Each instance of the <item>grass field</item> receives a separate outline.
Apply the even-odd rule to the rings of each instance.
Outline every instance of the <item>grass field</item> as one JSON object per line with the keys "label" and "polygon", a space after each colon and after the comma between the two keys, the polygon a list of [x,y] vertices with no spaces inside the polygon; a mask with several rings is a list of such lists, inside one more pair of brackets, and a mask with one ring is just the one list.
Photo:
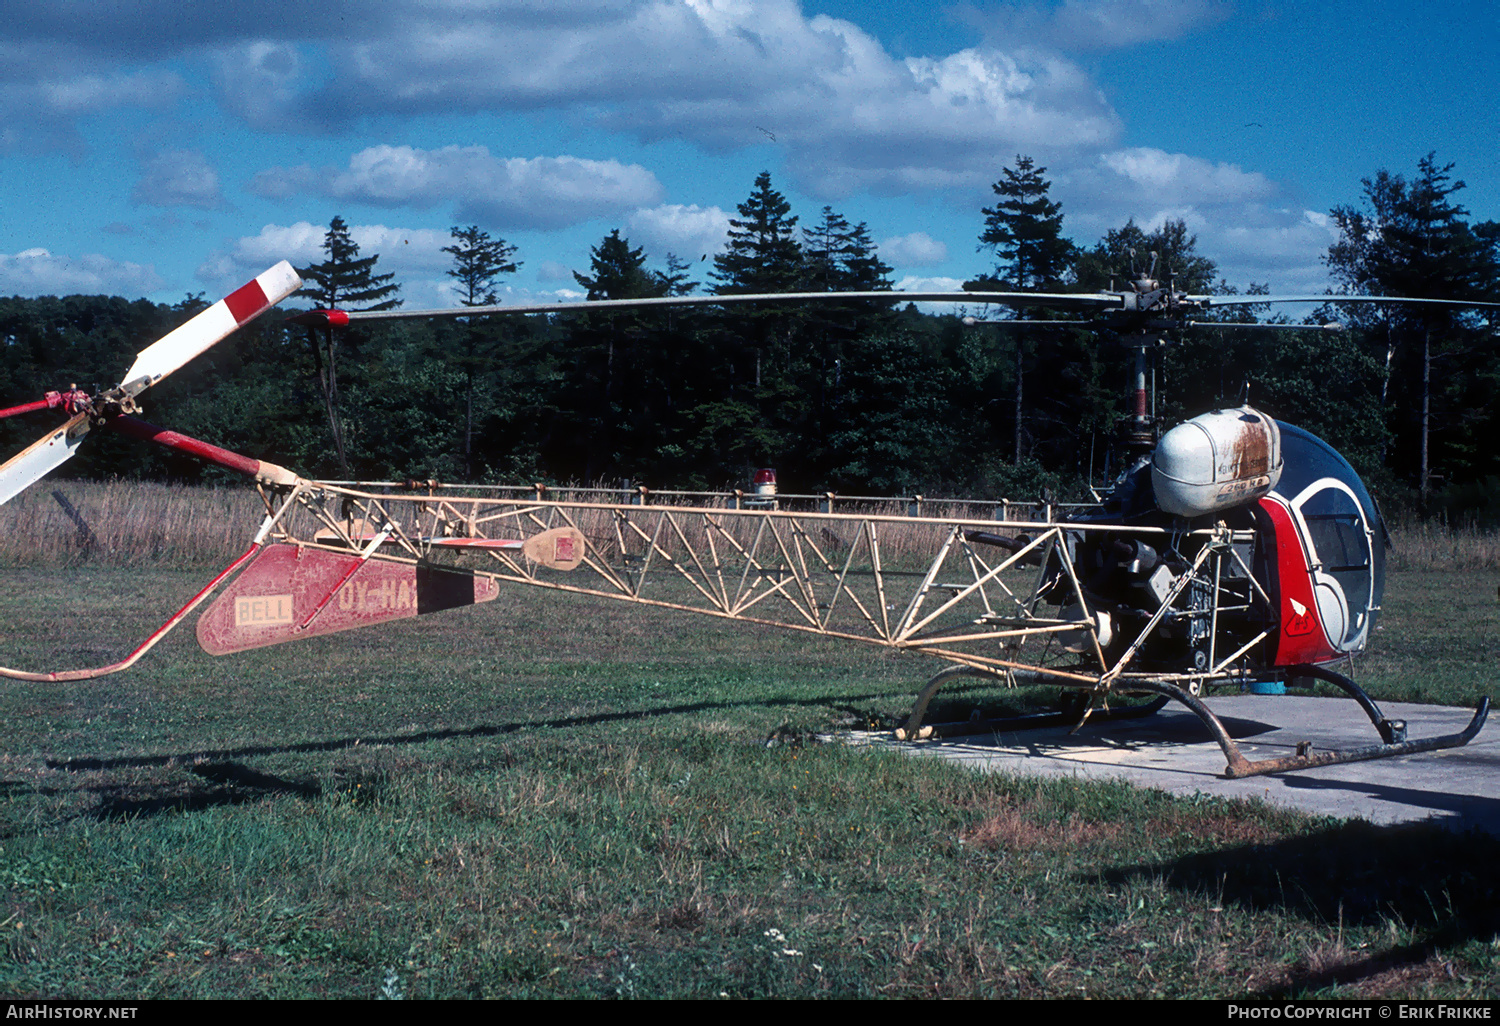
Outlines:
{"label": "grass field", "polygon": [[[489,606],[222,659],[201,654],[186,626],[133,671],[91,683],[0,687],[0,996],[279,997],[1241,996],[1495,996],[1500,993],[1500,841],[1481,836],[1310,819],[1252,804],[1176,799],[1132,787],[974,775],[933,761],[813,742],[815,731],[895,722],[933,665],[805,637],[538,592],[507,592]],[[193,592],[207,573],[93,564],[5,570],[3,664],[33,670],[91,665],[119,656]],[[1494,571],[1410,570],[1392,574],[1378,643],[1358,671],[1377,697],[1469,704],[1491,688],[1500,647]],[[1005,702],[998,690],[954,690],[951,711]]]}

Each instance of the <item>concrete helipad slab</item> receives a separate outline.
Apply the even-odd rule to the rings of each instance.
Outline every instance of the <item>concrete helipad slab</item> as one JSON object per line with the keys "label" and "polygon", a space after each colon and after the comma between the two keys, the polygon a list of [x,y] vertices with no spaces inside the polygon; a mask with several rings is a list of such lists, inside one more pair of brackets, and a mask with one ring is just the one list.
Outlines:
{"label": "concrete helipad slab", "polygon": [[[1500,716],[1494,716],[1475,740],[1465,747],[1237,780],[1224,779],[1225,758],[1197,717],[1179,705],[1170,704],[1152,717],[1087,725],[1075,736],[1062,727],[910,743],[893,742],[888,735],[858,735],[861,743],[887,745],[923,755],[945,758],[986,771],[1122,779],[1180,794],[1203,793],[1234,797],[1253,797],[1317,814],[1387,823],[1434,820],[1457,829],[1479,828],[1500,836]],[[1312,740],[1315,751],[1361,748],[1379,742],[1378,734],[1356,704],[1349,699],[1242,695],[1206,700],[1250,760],[1294,755],[1298,741]],[[1457,733],[1467,726],[1473,710],[1401,703],[1380,703],[1386,717],[1406,720],[1410,739]]]}

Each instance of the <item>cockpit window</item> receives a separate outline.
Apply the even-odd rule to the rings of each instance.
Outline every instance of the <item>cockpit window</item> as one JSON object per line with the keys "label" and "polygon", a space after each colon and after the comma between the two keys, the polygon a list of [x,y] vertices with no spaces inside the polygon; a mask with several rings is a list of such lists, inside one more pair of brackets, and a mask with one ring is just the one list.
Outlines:
{"label": "cockpit window", "polygon": [[[1363,624],[1359,613],[1369,605],[1372,582],[1371,547],[1364,521],[1354,499],[1343,488],[1327,487],[1304,499],[1300,510],[1322,571],[1336,580],[1342,590],[1351,614],[1346,641],[1356,635]],[[1377,537],[1375,544],[1382,544]]]}
{"label": "cockpit window", "polygon": [[[1331,446],[1303,429],[1279,422],[1285,470],[1275,490],[1289,502],[1303,494],[1300,511],[1322,572],[1334,578],[1342,589],[1351,614],[1347,626],[1346,643],[1366,628],[1362,610],[1379,608],[1384,576],[1384,529],[1374,503],[1355,471]],[[1345,487],[1324,487],[1304,495],[1311,486],[1329,478]]]}

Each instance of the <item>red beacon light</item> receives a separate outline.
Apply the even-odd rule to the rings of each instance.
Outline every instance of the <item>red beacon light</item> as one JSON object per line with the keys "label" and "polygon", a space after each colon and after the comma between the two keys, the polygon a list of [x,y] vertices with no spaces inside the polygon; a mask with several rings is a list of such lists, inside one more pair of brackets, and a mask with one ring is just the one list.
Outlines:
{"label": "red beacon light", "polygon": [[752,480],[754,492],[758,498],[773,498],[777,495],[776,472],[771,468],[760,468],[755,471]]}

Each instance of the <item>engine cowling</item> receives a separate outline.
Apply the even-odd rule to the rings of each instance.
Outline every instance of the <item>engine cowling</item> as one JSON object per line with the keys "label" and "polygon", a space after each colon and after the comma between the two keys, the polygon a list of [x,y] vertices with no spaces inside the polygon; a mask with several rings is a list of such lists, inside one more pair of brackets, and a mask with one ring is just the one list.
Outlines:
{"label": "engine cowling", "polygon": [[1161,437],[1152,458],[1152,481],[1157,507],[1172,515],[1191,518],[1217,513],[1255,500],[1271,491],[1279,482],[1283,466],[1279,431],[1275,421],[1249,406],[1201,414],[1172,428]]}

